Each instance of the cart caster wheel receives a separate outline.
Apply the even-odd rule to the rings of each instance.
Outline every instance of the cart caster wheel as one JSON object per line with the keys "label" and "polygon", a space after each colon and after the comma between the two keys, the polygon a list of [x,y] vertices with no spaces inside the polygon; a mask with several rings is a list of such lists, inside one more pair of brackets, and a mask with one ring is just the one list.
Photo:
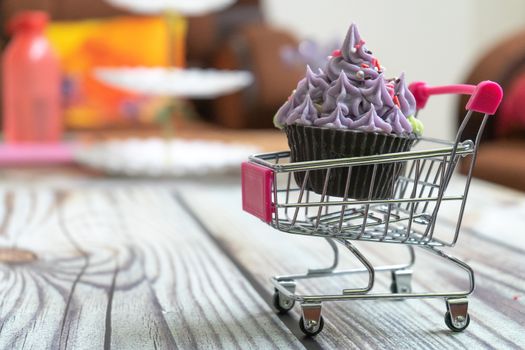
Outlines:
{"label": "cart caster wheel", "polygon": [[294,306],[295,304],[295,300],[282,296],[277,290],[275,290],[273,295],[272,302],[273,300],[273,305],[277,311],[281,314],[285,314],[289,312]]}
{"label": "cart caster wheel", "polygon": [[304,318],[301,316],[299,323],[300,328],[303,333],[308,336],[314,336],[320,333],[322,330],[324,326],[324,320],[322,316],[320,316],[319,323],[317,324],[313,324],[308,327],[305,326],[304,322]]}
{"label": "cart caster wheel", "polygon": [[445,322],[449,329],[455,332],[461,332],[467,328],[470,322],[470,318],[469,314],[467,314],[465,319],[461,319],[456,321],[456,325],[453,324],[451,315],[449,311],[447,311],[444,318]]}

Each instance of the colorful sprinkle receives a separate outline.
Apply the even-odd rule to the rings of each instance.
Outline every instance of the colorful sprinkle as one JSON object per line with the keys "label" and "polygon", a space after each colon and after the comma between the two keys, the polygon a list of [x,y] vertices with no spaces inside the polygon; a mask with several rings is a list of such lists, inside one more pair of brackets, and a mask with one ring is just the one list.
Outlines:
{"label": "colorful sprinkle", "polygon": [[400,107],[400,104],[398,96],[394,96],[393,99],[394,104],[399,107]]}
{"label": "colorful sprinkle", "polygon": [[335,57],[340,57],[341,55],[341,50],[335,50],[332,52],[332,56]]}
{"label": "colorful sprinkle", "polygon": [[381,70],[381,66],[379,60],[375,58],[372,59],[372,64],[378,72],[379,71]]}
{"label": "colorful sprinkle", "polygon": [[369,64],[363,63],[361,65],[362,68],[368,68],[371,66],[367,65]]}
{"label": "colorful sprinkle", "polygon": [[354,47],[356,50],[361,48],[365,43],[365,41],[361,39]]}

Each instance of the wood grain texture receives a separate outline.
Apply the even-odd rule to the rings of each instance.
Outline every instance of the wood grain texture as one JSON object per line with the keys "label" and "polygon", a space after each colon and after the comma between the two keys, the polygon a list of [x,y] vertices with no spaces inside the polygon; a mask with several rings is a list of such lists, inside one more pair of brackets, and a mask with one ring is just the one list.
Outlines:
{"label": "wood grain texture", "polygon": [[33,251],[38,259],[24,263],[0,262],[0,349],[77,349],[109,348],[122,349],[256,348],[303,348],[301,344],[272,312],[267,304],[235,267],[189,217],[167,190],[130,187],[110,190],[98,189],[68,191],[22,190],[0,192],[0,217],[1,226],[0,246]]}
{"label": "wood grain texture", "polygon": [[[477,179],[474,179],[469,195],[467,206],[467,214],[464,220],[465,228],[469,229],[482,236],[489,241],[495,241],[509,246],[509,248],[516,248],[525,251],[525,208],[525,193],[488,182]],[[455,181],[450,184],[455,187]]]}
{"label": "wood grain texture", "polygon": [[[464,229],[456,247],[448,251],[452,254],[464,258],[475,269],[477,286],[469,305],[472,323],[464,333],[452,334],[446,327],[443,320],[445,305],[441,299],[430,299],[399,301],[354,301],[323,304],[323,314],[325,318],[325,330],[315,339],[323,348],[346,348],[367,349],[388,348],[405,349],[423,348],[434,349],[478,349],[483,348],[512,349],[525,348],[525,282],[524,248],[503,237],[498,238],[492,230],[497,223],[481,225],[470,215],[481,217],[491,214],[491,205],[480,206],[472,215],[467,212]],[[329,264],[330,256],[328,247],[322,239],[289,235],[273,229],[247,214],[241,216],[240,191],[232,193],[232,187],[205,189],[194,187],[182,192],[182,200],[194,211],[211,234],[227,252],[233,256],[266,290],[267,296],[271,295],[272,287],[268,280],[270,276],[302,272],[311,267],[323,267]],[[414,274],[413,289],[417,291],[459,290],[466,287],[466,274],[428,254],[419,254]],[[364,276],[349,276],[329,279],[325,278],[298,283],[298,292],[315,293],[340,293],[343,288],[362,286],[364,282]],[[357,244],[374,264],[401,262],[406,258],[405,247],[382,244]],[[484,188],[475,182],[470,193],[475,206],[484,196],[489,203],[496,194],[492,191],[484,192]],[[389,274],[379,274],[376,284],[377,290],[387,291],[390,282]],[[523,226],[524,217],[509,212],[507,218],[515,230]],[[357,266],[356,261],[343,252],[342,266]],[[514,194],[514,206],[524,206],[525,197]],[[436,228],[440,230],[452,230],[453,218],[449,223]],[[299,307],[293,310],[293,316],[298,319]],[[504,219],[491,217],[498,221]]]}

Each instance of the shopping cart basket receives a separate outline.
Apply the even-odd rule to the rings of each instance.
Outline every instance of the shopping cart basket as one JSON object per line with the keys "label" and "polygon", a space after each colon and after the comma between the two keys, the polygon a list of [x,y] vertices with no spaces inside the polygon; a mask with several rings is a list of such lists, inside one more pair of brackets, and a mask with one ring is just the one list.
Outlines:
{"label": "shopping cart basket", "polygon": [[[297,162],[290,161],[290,152],[265,153],[252,156],[242,166],[243,209],[261,219],[272,227],[287,233],[325,238],[333,250],[333,264],[326,269],[310,269],[307,273],[273,277],[272,282],[275,289],[273,304],[279,312],[284,313],[292,309],[296,301],[300,304],[303,313],[298,325],[306,335],[316,335],[322,330],[324,322],[321,313],[321,302],[366,299],[444,298],[446,305],[445,323],[453,331],[462,331],[470,324],[467,296],[473,292],[475,284],[473,270],[465,263],[443,251],[439,247],[453,247],[457,242],[478,147],[488,116],[494,114],[502,99],[502,88],[494,82],[486,81],[476,85],[457,85],[430,87],[420,82],[411,84],[410,89],[415,96],[418,110],[424,107],[430,95],[451,93],[471,95],[466,107],[466,114],[453,142],[420,137],[412,151],[339,159]],[[415,247],[419,247],[463,269],[468,275],[469,288],[462,291],[413,292],[411,286],[412,267],[415,262]],[[295,292],[297,280],[343,275],[353,273],[368,273],[368,282],[365,287],[344,289],[341,294],[300,295]],[[374,266],[355,245],[353,241],[400,244],[408,246],[410,260],[402,265]],[[401,176],[392,180],[393,195],[385,199],[372,199],[372,188],[376,173],[384,164],[394,164],[401,168]],[[347,196],[349,186],[352,182],[352,168],[367,166],[372,168],[369,199],[352,199]],[[326,192],[331,169],[347,168],[346,188],[344,197],[331,197]],[[337,243],[343,244],[365,267],[349,270],[336,270],[339,260]],[[372,293],[376,272],[390,271],[392,276],[390,293]],[[475,140],[463,140],[462,135],[474,112],[484,113]],[[448,219],[456,216],[455,231],[443,233],[435,227],[445,206]],[[308,177],[320,172],[325,176],[323,193],[314,193],[308,184]],[[468,171],[466,177],[453,175],[460,158]]]}

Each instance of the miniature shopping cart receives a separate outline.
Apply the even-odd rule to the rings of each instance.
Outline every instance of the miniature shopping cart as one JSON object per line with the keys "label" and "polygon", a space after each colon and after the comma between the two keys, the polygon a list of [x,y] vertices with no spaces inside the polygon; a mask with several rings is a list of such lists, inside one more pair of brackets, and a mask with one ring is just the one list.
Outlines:
{"label": "miniature shopping cart", "polygon": [[[324,238],[333,250],[333,264],[326,269],[310,269],[307,273],[273,277],[272,282],[275,289],[273,300],[275,308],[282,313],[289,312],[297,301],[303,310],[299,325],[304,334],[315,335],[322,330],[324,322],[321,313],[321,302],[366,299],[444,298],[446,304],[445,324],[453,331],[462,331],[469,325],[468,302],[467,297],[475,287],[473,270],[465,263],[439,249],[454,246],[457,242],[478,147],[488,116],[494,114],[502,99],[502,88],[494,82],[486,81],[476,85],[458,85],[430,87],[421,82],[411,84],[410,89],[415,96],[418,111],[424,107],[430,95],[451,93],[471,95],[466,107],[467,112],[453,142],[421,137],[411,151],[340,159],[329,159],[314,161],[292,162],[290,152],[281,152],[253,155],[242,167],[243,209],[261,219],[276,229],[287,233]],[[415,262],[415,247],[421,248],[464,270],[468,276],[469,287],[463,291],[413,292],[411,286],[412,267]],[[332,169],[347,168],[346,191],[352,182],[352,170],[360,166],[372,167],[372,180],[368,199],[348,199],[347,192],[341,197],[329,196],[326,191]],[[322,277],[338,276],[363,272],[369,276],[365,287],[344,289],[338,294],[301,295],[296,293],[296,281]],[[400,244],[407,246],[410,258],[407,263],[387,266],[374,266],[355,245],[354,241]],[[401,175],[392,180],[393,195],[385,199],[373,199],[372,188],[376,173],[385,163],[401,167]],[[365,267],[348,270],[336,270],[339,260],[337,243],[343,244]],[[389,294],[372,292],[377,272],[391,272],[392,282]],[[474,112],[484,113],[475,140],[463,140],[462,135]],[[323,191],[312,191],[307,179],[320,172],[325,175]],[[454,230],[439,230],[440,214],[444,211],[449,217],[456,217]],[[467,169],[467,176],[454,176],[454,171],[462,157],[461,166]]]}

